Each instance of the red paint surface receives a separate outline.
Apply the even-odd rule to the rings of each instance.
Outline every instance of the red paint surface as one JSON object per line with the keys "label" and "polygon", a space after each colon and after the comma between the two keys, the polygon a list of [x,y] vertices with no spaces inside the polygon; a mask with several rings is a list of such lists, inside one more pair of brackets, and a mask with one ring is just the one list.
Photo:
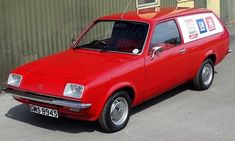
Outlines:
{"label": "red paint surface", "polygon": [[[220,63],[226,55],[229,45],[229,35],[227,30],[224,26],[224,32],[185,44],[183,43],[175,47],[169,47],[164,48],[164,51],[156,55],[154,59],[151,59],[151,54],[149,48],[154,28],[159,22],[177,18],[178,16],[189,15],[197,13],[208,12],[212,12],[204,9],[178,9],[178,10],[167,8],[154,13],[146,10],[140,15],[135,11],[124,14],[123,20],[144,22],[150,25],[147,39],[142,54],[137,55],[109,52],[101,52],[92,50],[80,49],[75,50],[71,49],[38,60],[19,67],[11,72],[23,75],[22,83],[18,89],[53,96],[80,101],[83,103],[91,103],[93,106],[78,113],[71,112],[65,108],[57,108],[60,113],[72,118],[87,120],[96,120],[99,116],[105,103],[110,96],[116,91],[126,87],[132,88],[134,91],[133,107],[141,103],[166,91],[193,79],[197,72],[201,64],[209,55],[216,55],[216,64]],[[75,83],[85,85],[85,89],[82,99],[77,99],[62,96],[66,83]],[[107,16],[99,18],[98,20],[120,20],[121,14],[114,14],[116,15]],[[178,51],[183,48],[187,49],[185,53],[181,54]],[[29,101],[19,100],[24,103],[29,104],[29,103],[38,104]],[[38,103],[40,106],[50,107],[50,105]]]}

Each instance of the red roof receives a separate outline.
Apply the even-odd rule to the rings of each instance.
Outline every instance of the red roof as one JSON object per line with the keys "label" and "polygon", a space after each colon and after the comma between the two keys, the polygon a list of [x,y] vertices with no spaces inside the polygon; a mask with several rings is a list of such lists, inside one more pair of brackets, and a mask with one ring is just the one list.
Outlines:
{"label": "red roof", "polygon": [[162,19],[164,19],[172,17],[176,17],[198,13],[207,12],[211,12],[211,11],[206,9],[200,8],[159,8],[155,10],[153,9],[138,10],[140,11],[134,10],[136,11],[132,11],[126,12],[123,16],[123,13],[119,13],[102,17],[97,20],[122,20],[120,19],[134,21],[145,22],[150,23],[158,21]]}

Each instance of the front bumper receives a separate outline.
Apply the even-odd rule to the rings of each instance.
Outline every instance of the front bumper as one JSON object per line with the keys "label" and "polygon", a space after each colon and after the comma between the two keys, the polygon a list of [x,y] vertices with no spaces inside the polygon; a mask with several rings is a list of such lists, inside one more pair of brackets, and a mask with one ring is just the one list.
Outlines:
{"label": "front bumper", "polygon": [[38,94],[36,94],[24,91],[16,90],[9,88],[5,88],[7,89],[3,89],[4,92],[11,95],[16,98],[20,98],[37,102],[53,105],[58,106],[62,106],[70,108],[81,109],[86,109],[92,106],[91,105],[90,103],[82,103],[77,101],[67,100],[59,98],[52,97]]}

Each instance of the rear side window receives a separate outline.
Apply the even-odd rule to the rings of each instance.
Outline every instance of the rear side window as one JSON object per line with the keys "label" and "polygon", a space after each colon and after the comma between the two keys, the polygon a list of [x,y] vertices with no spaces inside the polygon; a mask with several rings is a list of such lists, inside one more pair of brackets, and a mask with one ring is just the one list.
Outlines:
{"label": "rear side window", "polygon": [[193,41],[217,34],[223,32],[224,30],[220,22],[217,18],[213,13],[203,13],[201,14],[196,14],[179,17],[177,19],[178,22],[182,32],[182,35],[184,39],[184,43],[188,43]]}
{"label": "rear side window", "polygon": [[151,43],[151,47],[166,45],[175,46],[180,44],[181,42],[181,40],[179,32],[176,24],[174,20],[172,20],[165,22],[161,23],[156,26],[154,31],[153,36]]}

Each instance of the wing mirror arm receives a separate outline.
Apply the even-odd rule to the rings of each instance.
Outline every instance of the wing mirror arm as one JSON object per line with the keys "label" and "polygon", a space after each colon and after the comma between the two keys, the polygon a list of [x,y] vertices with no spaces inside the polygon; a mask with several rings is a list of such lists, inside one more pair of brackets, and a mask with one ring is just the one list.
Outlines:
{"label": "wing mirror arm", "polygon": [[155,55],[158,53],[162,52],[162,47],[160,46],[156,46],[158,47],[154,47],[153,46],[152,51],[151,59],[154,59]]}

